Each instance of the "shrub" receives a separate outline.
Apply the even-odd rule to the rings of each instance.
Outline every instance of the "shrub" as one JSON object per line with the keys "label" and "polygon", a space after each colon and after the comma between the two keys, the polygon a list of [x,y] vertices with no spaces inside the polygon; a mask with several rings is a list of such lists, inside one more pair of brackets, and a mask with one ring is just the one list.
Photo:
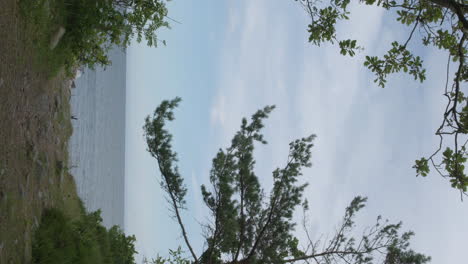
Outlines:
{"label": "shrub", "polygon": [[[29,24],[38,32],[39,38],[35,42],[41,56],[40,61],[48,63],[56,72],[58,67],[64,66],[69,71],[78,64],[93,68],[97,65],[105,66],[110,64],[107,53],[111,46],[115,45],[124,49],[128,46],[134,37],[139,43],[144,38],[149,46],[156,46],[159,42],[166,43],[157,39],[156,30],[162,27],[168,27],[167,19],[167,10],[164,2],[160,0],[68,0],[64,1],[52,0],[21,0],[21,7],[23,15]],[[49,46],[50,40],[59,27],[65,28],[65,33],[52,52]]]}
{"label": "shrub", "polygon": [[126,236],[118,226],[114,226],[108,230],[102,225],[102,219],[99,211],[83,214],[81,218],[73,221],[57,209],[46,209],[43,214],[40,225],[35,232],[32,248],[33,263],[40,264],[70,263],[83,264],[105,263],[114,264],[131,264],[136,263],[133,256],[136,252],[134,246],[135,236]]}

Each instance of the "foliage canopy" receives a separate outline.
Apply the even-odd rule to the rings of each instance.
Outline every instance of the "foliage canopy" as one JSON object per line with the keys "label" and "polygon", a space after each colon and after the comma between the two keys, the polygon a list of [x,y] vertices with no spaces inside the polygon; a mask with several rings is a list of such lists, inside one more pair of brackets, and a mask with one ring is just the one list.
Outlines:
{"label": "foliage canopy", "polygon": [[43,29],[46,43],[39,44],[48,47],[48,41],[60,25],[65,29],[65,33],[53,53],[45,51],[45,57],[54,57],[54,53],[60,53],[60,63],[69,69],[77,64],[92,68],[97,65],[105,66],[110,64],[107,53],[113,44],[121,48],[126,48],[134,37],[140,43],[144,38],[149,46],[157,45],[159,41],[164,44],[164,40],[159,40],[156,33],[157,29],[170,26],[167,20],[168,11],[163,0],[68,0],[64,1],[50,0],[21,0],[21,4],[25,17],[32,23],[48,24]]}
{"label": "foliage canopy", "polygon": [[[239,130],[234,136],[229,147],[219,150],[212,162],[212,168],[209,176],[210,186],[200,186],[203,200],[210,213],[210,221],[204,224],[205,249],[199,256],[190,244],[188,235],[181,216],[185,203],[185,196],[187,191],[177,165],[177,155],[171,147],[172,136],[165,127],[167,121],[174,120],[174,110],[180,102],[180,97],[169,101],[163,101],[155,110],[153,116],[148,116],[145,121],[144,130],[149,152],[157,161],[162,178],[161,185],[167,196],[171,211],[178,223],[186,245],[191,255],[191,263],[215,264],[228,263],[288,263],[314,261],[318,263],[372,263],[377,260],[383,263],[409,263],[416,264],[429,262],[430,258],[409,249],[409,240],[413,233],[407,232],[400,233],[401,223],[390,224],[379,216],[375,225],[367,230],[359,237],[353,237],[354,219],[357,212],[365,206],[366,198],[357,196],[345,210],[345,215],[335,234],[327,241],[312,241],[304,221],[303,226],[309,239],[301,242],[293,233],[297,224],[292,219],[297,208],[301,206],[306,213],[309,207],[303,197],[307,184],[301,182],[303,168],[311,166],[311,151],[315,134],[290,142],[286,165],[276,169],[272,172],[273,186],[268,193],[263,189],[254,170],[255,162],[253,152],[256,144],[267,144],[261,132],[265,121],[275,106],[267,106],[253,114],[250,120],[243,119]],[[172,263],[187,263],[188,260],[180,259]],[[173,257],[178,257],[181,252],[173,251]],[[161,257],[153,263],[163,263]]]}
{"label": "foliage canopy", "polygon": [[[435,134],[440,138],[440,143],[437,149],[428,157],[424,157],[416,161],[414,167],[418,176],[427,176],[430,170],[430,165],[442,176],[449,179],[452,187],[458,189],[461,193],[466,195],[468,184],[468,177],[465,171],[465,165],[468,155],[466,147],[468,128],[468,98],[463,90],[463,85],[468,79],[468,68],[466,64],[468,29],[468,21],[467,17],[468,5],[465,0],[359,0],[360,4],[378,6],[396,14],[396,21],[410,28],[408,37],[402,41],[393,41],[389,50],[383,57],[373,56],[366,56],[364,66],[375,74],[375,81],[382,89],[386,85],[388,76],[394,73],[403,72],[422,82],[426,79],[426,72],[423,66],[423,60],[412,51],[408,45],[418,32],[423,45],[436,47],[446,52],[448,56],[447,69],[447,79],[443,94],[448,101],[443,115],[442,122]],[[298,0],[311,18],[311,22],[308,26],[309,42],[318,46],[327,42],[338,43],[341,55],[353,56],[364,48],[354,39],[342,39],[337,35],[336,27],[338,22],[348,20],[350,16],[349,7],[351,0],[330,0],[322,2],[317,0]],[[449,85],[449,67],[454,64],[456,68]],[[452,141],[443,153],[444,138],[448,138]]]}
{"label": "foliage canopy", "polygon": [[136,251],[134,246],[135,236],[126,236],[118,226],[114,226],[108,230],[101,224],[102,220],[100,215],[100,211],[89,213],[84,213],[80,219],[76,220],[72,220],[57,209],[46,209],[42,215],[41,222],[38,228],[35,232],[32,248],[33,263],[38,264],[58,264],[67,263],[100,264],[104,263],[115,264],[135,264],[134,255]]}

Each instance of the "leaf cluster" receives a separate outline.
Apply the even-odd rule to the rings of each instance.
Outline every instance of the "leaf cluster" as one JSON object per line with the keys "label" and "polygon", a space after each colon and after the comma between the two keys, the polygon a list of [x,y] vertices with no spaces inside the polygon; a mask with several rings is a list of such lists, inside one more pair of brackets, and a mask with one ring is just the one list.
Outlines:
{"label": "leaf cluster", "polygon": [[169,257],[166,258],[159,255],[156,258],[149,261],[146,259],[142,260],[144,264],[190,264],[190,261],[189,261],[183,257],[183,252],[180,246],[179,246],[177,250],[173,250],[169,249]]}
{"label": "leaf cluster", "polygon": [[[463,85],[468,79],[468,68],[466,64],[468,24],[467,18],[468,6],[467,1],[446,0],[360,0],[361,4],[378,6],[396,14],[396,22],[409,27],[409,33],[407,39],[400,41],[393,41],[389,50],[382,56],[366,56],[364,64],[375,76],[374,82],[383,88],[387,84],[388,75],[401,72],[411,75],[414,79],[423,82],[426,78],[426,71],[423,65],[423,60],[410,49],[409,44],[418,32],[422,44],[426,46],[432,46],[447,52],[449,59],[447,66],[447,78],[444,96],[448,99],[441,126],[435,131],[440,139],[439,148],[430,156],[417,160],[414,166],[417,175],[427,176],[430,171],[431,164],[441,176],[450,178],[452,187],[458,189],[462,194],[466,194],[467,183],[463,163],[466,162],[464,147],[466,143],[458,144],[459,137],[466,136],[468,129],[468,100],[462,91]],[[336,29],[338,22],[349,20],[350,14],[348,10],[350,1],[342,0],[329,0],[324,2],[317,0],[299,0],[301,4],[312,20],[308,26],[309,40],[312,44],[320,46],[324,42],[338,42],[341,55],[353,56],[363,47],[357,46],[357,40],[338,40]],[[451,138],[453,143],[449,148],[454,154],[448,158],[438,156],[443,144],[443,140],[447,137]],[[451,90],[449,86],[450,60],[458,65],[454,75]],[[439,157],[443,161],[439,163],[434,160]]]}
{"label": "leaf cluster", "polygon": [[183,180],[179,172],[176,164],[177,160],[177,153],[173,152],[171,143],[172,139],[172,135],[164,128],[166,120],[171,121],[174,119],[173,109],[178,106],[182,98],[175,98],[174,100],[168,101],[163,101],[153,114],[153,118],[147,116],[145,120],[145,124],[143,128],[145,132],[145,136],[148,147],[147,149],[152,156],[157,159],[159,167],[163,177],[161,182],[161,186],[171,197],[177,204],[178,207],[183,207],[185,203],[184,199],[187,192],[186,188],[183,184]]}
{"label": "leaf cluster", "polygon": [[392,48],[381,59],[376,56],[366,56],[366,60],[363,65],[367,67],[378,77],[373,81],[383,88],[387,81],[387,77],[389,74],[396,73],[402,71],[405,73],[408,73],[413,76],[415,80],[420,80],[422,83],[426,78],[425,73],[425,69],[422,69],[422,61],[419,56],[415,56],[402,45],[395,41],[396,42],[392,42]]}
{"label": "leaf cluster", "polygon": [[134,256],[136,252],[134,244],[135,240],[135,236],[126,236],[118,226],[114,226],[108,230],[102,225],[102,219],[100,215],[100,211],[89,213],[84,213],[80,219],[72,220],[57,209],[46,209],[43,213],[39,227],[35,232],[32,247],[32,262],[37,264],[44,263],[50,264],[57,263],[77,263],[90,264],[94,263],[125,264],[131,264],[135,263]]}
{"label": "leaf cluster", "polygon": [[124,50],[134,37],[139,43],[144,38],[149,46],[156,46],[159,42],[166,43],[157,38],[156,29],[168,27],[167,16],[167,9],[163,0],[69,0],[63,1],[51,0],[21,0],[24,17],[31,23],[45,21],[37,17],[47,15],[49,20],[54,21],[53,27],[54,31],[47,32],[50,38],[57,27],[62,26],[65,30],[65,34],[55,49],[61,54],[61,62],[69,71],[77,64],[93,68],[97,65],[105,66],[110,64],[107,53],[114,44]]}

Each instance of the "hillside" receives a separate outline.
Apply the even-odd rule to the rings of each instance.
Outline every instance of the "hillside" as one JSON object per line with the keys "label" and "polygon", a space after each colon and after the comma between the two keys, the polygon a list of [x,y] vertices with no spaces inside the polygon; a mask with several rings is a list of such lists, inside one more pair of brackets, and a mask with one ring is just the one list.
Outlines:
{"label": "hillside", "polygon": [[33,229],[38,226],[44,208],[54,207],[62,210],[69,216],[76,218],[81,214],[80,203],[73,178],[68,172],[68,141],[72,133],[72,127],[70,121],[69,88],[70,82],[62,70],[53,78],[51,70],[40,58],[34,44],[50,32],[42,31],[40,25],[27,24],[22,20],[18,0],[2,0],[0,12],[0,213],[0,263],[29,263],[31,259],[31,246]]}

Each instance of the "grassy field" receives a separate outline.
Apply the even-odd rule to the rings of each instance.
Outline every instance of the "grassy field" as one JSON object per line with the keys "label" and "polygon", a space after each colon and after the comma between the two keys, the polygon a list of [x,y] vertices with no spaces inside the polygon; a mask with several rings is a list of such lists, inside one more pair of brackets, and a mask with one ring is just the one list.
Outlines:
{"label": "grassy field", "polygon": [[[38,225],[44,208],[56,207],[72,218],[80,217],[82,211],[73,178],[68,172],[68,141],[72,133],[72,127],[70,121],[70,81],[60,67],[61,50],[50,51],[47,46],[50,36],[56,28],[57,21],[48,18],[55,17],[46,13],[42,18],[40,8],[34,23],[30,23],[21,16],[19,0],[0,0],[0,177],[0,263],[30,263],[32,234]],[[47,7],[46,12],[54,10]]]}

